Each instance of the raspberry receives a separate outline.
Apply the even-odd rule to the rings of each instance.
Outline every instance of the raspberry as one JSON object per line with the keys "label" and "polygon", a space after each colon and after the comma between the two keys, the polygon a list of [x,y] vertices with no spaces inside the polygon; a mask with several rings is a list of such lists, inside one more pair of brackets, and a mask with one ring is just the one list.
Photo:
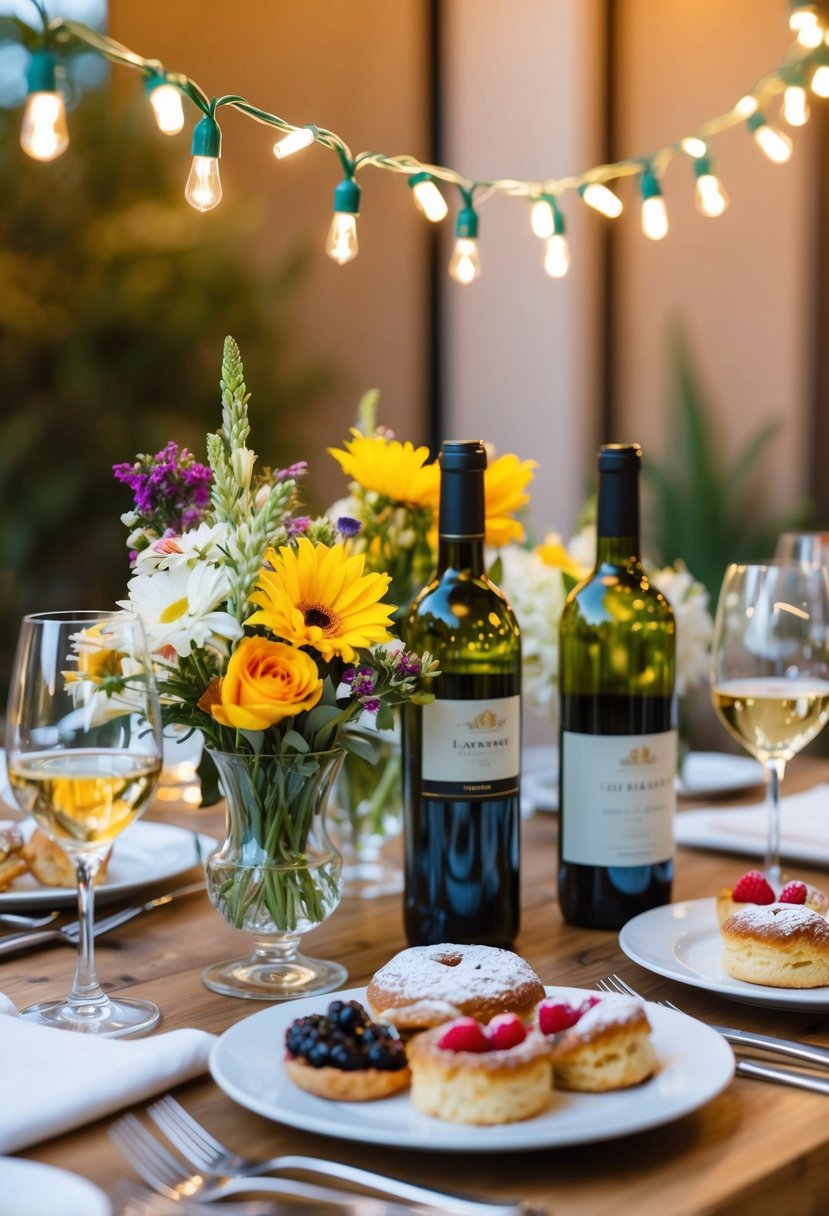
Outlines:
{"label": "raspberry", "polygon": [[775,899],[774,892],[762,873],[755,870],[743,874],[736,883],[732,893],[733,901],[765,905],[773,903]]}
{"label": "raspberry", "polygon": [[515,1013],[507,1013],[494,1016],[484,1031],[492,1049],[501,1050],[512,1048],[523,1042],[526,1037],[526,1030],[520,1018]]}
{"label": "raspberry", "polygon": [[538,1006],[539,1028],[543,1034],[550,1035],[560,1032],[576,1024],[584,1011],[582,1008],[575,1008],[568,1003],[545,1000]]}
{"label": "raspberry", "polygon": [[805,883],[798,881],[788,882],[781,892],[778,898],[778,902],[794,904],[805,904],[807,893],[807,888]]}
{"label": "raspberry", "polygon": [[593,995],[590,995],[584,1000],[578,1008],[579,1017],[583,1016],[587,1012],[601,1001],[601,997]]}
{"label": "raspberry", "polygon": [[481,1025],[473,1017],[461,1017],[450,1023],[438,1040],[437,1047],[456,1052],[464,1052],[483,1053],[491,1050],[491,1045],[485,1034]]}

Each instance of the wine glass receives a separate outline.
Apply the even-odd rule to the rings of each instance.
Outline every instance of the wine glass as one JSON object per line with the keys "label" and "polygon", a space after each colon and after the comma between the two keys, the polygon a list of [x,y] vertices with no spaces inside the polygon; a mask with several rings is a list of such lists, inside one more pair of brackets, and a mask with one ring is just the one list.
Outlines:
{"label": "wine glass", "polygon": [[9,781],[18,806],[66,851],[75,866],[81,928],[74,982],[66,1000],[44,1002],[25,1008],[20,1016],[32,1022],[107,1037],[122,1037],[146,1032],[160,1020],[157,1006],[142,1000],[111,999],[101,990],[95,973],[93,943],[95,876],[113,840],[143,812],[155,788],[162,762],[161,720],[150,657],[140,620],[127,614],[96,612],[65,612],[28,615],[22,621],[11,683],[6,726],[6,741]]}
{"label": "wine glass", "polygon": [[829,567],[829,532],[821,531],[794,531],[785,531],[779,536],[775,550],[775,558],[779,560],[822,564]]}
{"label": "wine glass", "polygon": [[711,695],[716,712],[730,733],[762,763],[765,769],[768,816],[768,836],[765,866],[768,881],[775,887],[780,882],[780,831],[779,790],[786,762],[816,736],[829,717],[829,574],[823,564],[774,561],[755,564],[732,564],[726,572],[719,598],[712,647]]}

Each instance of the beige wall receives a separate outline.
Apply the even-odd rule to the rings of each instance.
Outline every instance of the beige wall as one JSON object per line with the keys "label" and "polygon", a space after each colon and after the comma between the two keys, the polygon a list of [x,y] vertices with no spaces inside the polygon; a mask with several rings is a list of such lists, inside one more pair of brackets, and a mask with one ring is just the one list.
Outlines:
{"label": "beige wall", "polygon": [[[266,220],[253,256],[278,259],[296,240],[308,243],[315,252],[311,273],[300,301],[300,359],[328,358],[340,373],[340,387],[308,422],[309,440],[301,455],[312,460],[313,485],[323,497],[341,492],[345,482],[323,449],[347,434],[360,394],[374,385],[382,390],[383,420],[408,436],[425,439],[426,346],[426,251],[424,222],[414,208],[404,178],[368,169],[361,176],[364,208],[359,222],[360,254],[355,262],[340,268],[322,253],[330,218],[333,190],[342,175],[336,155],[316,147],[278,164],[271,153],[274,137],[268,129],[227,110],[222,110],[224,207],[251,193],[260,198]],[[208,94],[238,92],[256,104],[297,124],[315,122],[342,135],[356,152],[368,149],[427,155],[427,75],[425,71],[425,7],[417,0],[350,0],[346,7],[323,0],[236,0],[232,5],[212,0],[110,0],[110,33],[132,48],[194,78]],[[198,115],[190,109],[186,129],[178,138],[182,151],[182,190],[189,168],[189,134]],[[131,72],[115,68],[117,88],[134,88]],[[230,316],[226,327],[245,345]]]}

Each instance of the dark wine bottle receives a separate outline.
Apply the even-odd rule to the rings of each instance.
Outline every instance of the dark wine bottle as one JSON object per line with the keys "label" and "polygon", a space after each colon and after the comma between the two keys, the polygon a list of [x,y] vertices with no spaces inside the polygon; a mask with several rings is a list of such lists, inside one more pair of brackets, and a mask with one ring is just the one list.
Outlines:
{"label": "dark wine bottle", "polygon": [[673,815],[675,803],[676,733],[672,726],[675,655],[675,624],[672,609],[663,595],[651,585],[641,565],[639,541],[639,473],[642,453],[638,445],[607,445],[600,448],[596,567],[587,579],[569,593],[561,618],[559,636],[560,735],[559,902],[565,919],[574,925],[615,930],[637,913],[670,901],[673,872]]}
{"label": "dark wine bottle", "polygon": [[503,594],[486,576],[484,552],[484,478],[487,451],[479,441],[445,441],[441,448],[438,573],[416,598],[403,625],[408,647],[431,652],[439,661],[440,673],[432,685],[436,700],[425,706],[405,705],[403,715],[405,891],[405,929],[410,944],[479,943],[509,948],[519,930],[520,807],[519,798],[521,741],[520,638],[517,622]]}

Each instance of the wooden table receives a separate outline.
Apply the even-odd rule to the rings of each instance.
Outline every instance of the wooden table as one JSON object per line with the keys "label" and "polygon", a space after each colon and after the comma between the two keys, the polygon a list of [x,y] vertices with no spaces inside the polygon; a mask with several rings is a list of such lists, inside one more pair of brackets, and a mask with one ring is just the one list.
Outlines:
{"label": "wooden table", "polygon": [[[330,1139],[286,1128],[243,1110],[206,1077],[178,1088],[179,1100],[223,1139],[249,1153],[267,1155],[280,1151],[316,1153],[486,1197],[523,1198],[548,1205],[554,1216],[680,1216],[687,1213],[733,1213],[737,1216],[792,1216],[829,1211],[829,1097],[741,1078],[704,1108],[668,1126],[606,1143],[505,1155],[427,1154]],[[517,946],[545,983],[592,987],[597,979],[618,970],[650,998],[668,997],[698,1017],[829,1045],[827,1015],[765,1010],[727,1001],[655,976],[629,962],[619,950],[615,934],[573,929],[563,923],[555,898],[556,816],[538,814],[524,825],[523,928]],[[262,1003],[224,998],[206,990],[199,979],[206,963],[246,951],[249,939],[228,926],[200,894],[136,920],[97,943],[98,970],[105,986],[155,1000],[163,1010],[162,1030],[194,1025],[217,1033],[265,1007]],[[349,984],[361,985],[405,943],[399,896],[368,902],[344,900],[329,922],[307,938],[312,953],[341,960],[349,969]],[[37,1146],[22,1155],[72,1169],[110,1190],[125,1168],[105,1135],[109,1118]],[[66,994],[74,962],[70,950],[56,947],[0,962],[0,988],[19,1005]],[[678,857],[674,899],[710,896],[748,867],[741,860],[683,849]],[[178,808],[153,815],[221,835],[221,810],[189,811]],[[828,762],[802,759],[793,763],[787,789],[801,788],[829,775]],[[827,887],[827,874],[798,868],[798,876]]]}

